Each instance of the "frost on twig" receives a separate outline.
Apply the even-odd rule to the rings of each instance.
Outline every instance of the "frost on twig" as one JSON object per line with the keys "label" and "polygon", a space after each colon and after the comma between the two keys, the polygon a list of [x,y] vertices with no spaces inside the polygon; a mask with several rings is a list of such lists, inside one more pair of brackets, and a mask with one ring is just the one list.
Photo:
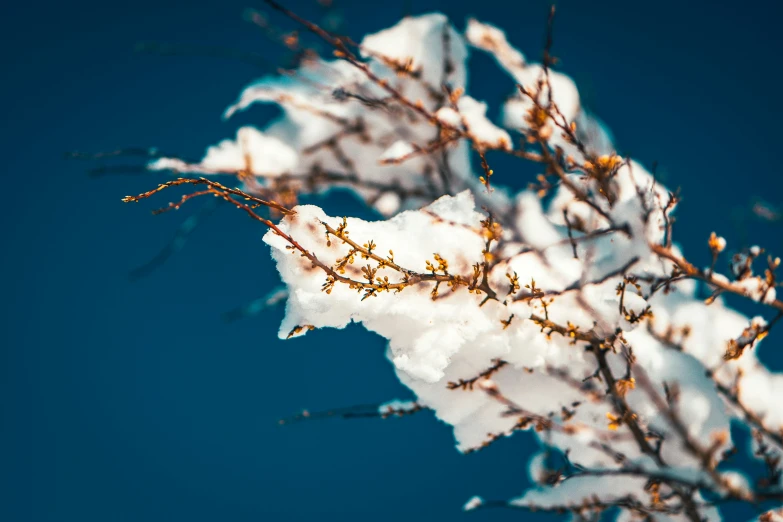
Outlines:
{"label": "frost on twig", "polygon": [[[172,210],[203,195],[229,204],[268,228],[265,237],[287,290],[286,314],[278,334],[287,340],[324,327],[343,328],[354,321],[388,340],[388,355],[401,381],[416,395],[416,401],[312,414],[308,411],[288,421],[315,417],[396,416],[427,409],[452,427],[460,451],[474,452],[518,430],[535,430],[545,447],[530,465],[539,487],[511,501],[469,500],[465,510],[505,507],[570,513],[588,521],[617,509],[621,519],[718,520],[721,502],[783,502],[780,459],[783,454],[783,376],[768,371],[756,357],[756,346],[771,332],[783,313],[776,291],[779,260],[754,247],[732,257],[728,275],[717,269],[728,244],[715,233],[703,245],[713,256],[709,267],[692,265],[672,238],[677,197],[640,164],[615,152],[608,132],[581,105],[572,79],[553,69],[551,20],[542,64],[530,63],[497,28],[471,19],[464,38],[440,14],[409,18],[358,43],[332,34],[269,0],[268,4],[323,40],[333,51],[332,59],[307,59],[296,70],[263,79],[244,90],[227,115],[259,102],[278,103],[285,114],[264,130],[241,128],[236,138],[210,148],[199,163],[167,157],[154,160],[149,167],[209,176],[174,180],[125,201],[139,201],[174,186],[192,186],[194,190],[162,210]],[[468,44],[491,54],[517,87],[504,109],[503,125],[520,136],[518,142],[487,118],[487,105],[466,95]],[[385,217],[378,222],[328,214],[314,205],[295,205],[298,194],[337,187],[353,189]],[[491,167],[490,152],[534,162],[542,171],[530,188],[511,197]],[[764,477],[747,477],[730,467],[732,420],[752,433],[754,455],[765,467]],[[763,314],[750,320],[725,305],[725,294],[754,301]],[[218,175],[236,175],[240,189],[218,182]],[[564,459],[557,469],[545,464],[556,450]]]}

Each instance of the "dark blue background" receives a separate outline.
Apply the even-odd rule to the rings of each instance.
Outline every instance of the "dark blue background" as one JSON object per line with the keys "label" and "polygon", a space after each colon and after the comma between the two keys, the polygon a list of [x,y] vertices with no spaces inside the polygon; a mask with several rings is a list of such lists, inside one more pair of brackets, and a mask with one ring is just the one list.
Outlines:
{"label": "dark blue background", "polygon": [[[146,40],[232,47],[261,53],[275,63],[282,53],[240,17],[246,2],[44,2],[6,4],[0,17],[2,119],[2,309],[0,324],[0,521],[316,520],[513,520],[526,514],[502,511],[461,514],[460,507],[473,494],[502,499],[521,493],[528,483],[525,465],[534,439],[525,433],[466,457],[455,452],[450,430],[426,413],[401,420],[331,421],[279,427],[275,421],[307,407],[313,410],[408,397],[384,357],[384,342],[355,326],[345,332],[321,330],[287,343],[276,340],[282,309],[229,325],[220,319],[221,313],[261,295],[277,285],[277,276],[257,226],[225,208],[202,225],[180,253],[148,278],[130,283],[127,271],[152,257],[194,208],[153,218],[146,207],[121,205],[119,198],[151,188],[160,178],[123,176],[91,179],[85,163],[62,160],[69,150],[108,150],[123,146],[153,146],[196,157],[207,145],[232,135],[238,124],[265,119],[272,111],[257,108],[231,122],[218,117],[243,86],[264,71],[234,61],[203,57],[164,57],[133,53],[134,43]],[[649,165],[657,160],[669,186],[684,188],[675,236],[697,261],[707,262],[706,238],[713,229],[722,232],[734,247],[744,238],[782,252],[780,224],[739,223],[736,217],[759,195],[777,206],[783,203],[780,166],[782,100],[780,66],[782,46],[776,2],[594,2],[560,1],[555,48],[591,108],[609,124],[621,149]],[[444,10],[461,29],[468,14],[502,26],[527,55],[540,54],[548,2],[426,0],[410,3],[412,13]],[[403,3],[336,0],[353,37],[392,25],[406,8]],[[512,87],[486,57],[472,59],[471,95],[497,103]],[[761,356],[777,369],[783,366],[774,337],[761,348]],[[299,0],[287,3],[310,17],[319,14],[314,2]],[[513,179],[513,172],[496,168],[498,180]],[[331,209],[347,198],[319,201]]]}

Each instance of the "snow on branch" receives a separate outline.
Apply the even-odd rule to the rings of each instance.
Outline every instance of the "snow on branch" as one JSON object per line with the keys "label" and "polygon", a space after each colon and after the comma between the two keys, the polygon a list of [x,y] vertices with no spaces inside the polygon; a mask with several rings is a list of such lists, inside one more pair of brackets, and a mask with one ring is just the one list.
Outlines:
{"label": "snow on branch", "polygon": [[[782,501],[781,460],[783,453],[783,376],[766,370],[754,350],[780,320],[783,304],[777,297],[779,258],[767,257],[759,246],[733,255],[730,274],[719,274],[716,263],[728,247],[714,232],[701,246],[713,255],[709,267],[692,265],[673,239],[673,213],[679,199],[640,164],[615,152],[604,126],[582,108],[574,81],[553,69],[551,16],[542,64],[530,63],[498,28],[470,19],[464,37],[440,14],[410,17],[357,43],[301,18],[273,0],[265,2],[326,43],[333,51],[331,59],[312,57],[296,69],[252,83],[226,112],[227,117],[257,102],[280,104],[284,115],[264,129],[242,128],[236,138],[210,148],[199,163],[158,156],[148,168],[210,176],[176,179],[125,201],[136,202],[177,186],[194,188],[162,210],[175,209],[203,195],[218,198],[261,223],[287,293],[286,314],[278,334],[285,339],[356,322],[388,340],[388,355],[400,380],[415,394],[415,401],[300,415],[285,422],[324,417],[389,417],[428,409],[453,428],[459,450],[473,452],[519,430],[535,430],[545,447],[530,466],[541,486],[507,502],[470,499],[465,510],[505,507],[570,513],[580,521],[619,511],[621,519],[718,520],[722,502],[747,502],[759,506]],[[509,77],[513,96],[504,106],[503,129],[486,118],[487,105],[466,95],[468,46],[490,53]],[[334,188],[351,188],[385,218],[377,221],[330,215],[313,205],[295,205],[300,194]],[[512,196],[492,168],[488,151],[539,164],[541,173],[528,189]],[[753,438],[753,455],[764,465],[764,476],[754,478],[732,467],[731,421],[745,427]],[[760,315],[750,319],[724,305],[723,296],[731,294],[755,302]],[[556,451],[563,464],[555,469],[545,462]],[[237,188],[217,181],[219,176],[235,176]],[[779,512],[769,511],[758,520],[775,520]],[[700,298],[699,287],[710,291],[709,299]]]}

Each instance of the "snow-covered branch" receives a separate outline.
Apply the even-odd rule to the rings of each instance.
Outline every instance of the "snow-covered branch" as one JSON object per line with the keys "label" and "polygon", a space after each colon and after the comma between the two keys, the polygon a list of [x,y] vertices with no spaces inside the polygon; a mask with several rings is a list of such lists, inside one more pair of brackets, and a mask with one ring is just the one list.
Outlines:
{"label": "snow-covered branch", "polygon": [[[332,47],[333,59],[310,57],[296,69],[262,79],[246,88],[226,113],[227,117],[256,103],[279,103],[284,115],[262,130],[244,126],[235,137],[210,148],[200,161],[158,156],[147,167],[207,177],[180,178],[125,201],[139,201],[177,185],[195,188],[162,210],[174,209],[201,196],[214,196],[268,227],[265,237],[287,290],[286,314],[279,332],[281,339],[299,336],[320,328],[343,328],[354,321],[388,340],[388,355],[399,377],[417,399],[357,410],[336,410],[312,416],[399,416],[428,409],[452,427],[460,451],[475,451],[519,430],[535,429],[545,446],[530,467],[541,487],[502,504],[472,498],[465,509],[502,506],[572,513],[576,519],[593,519],[610,510],[620,510],[620,521],[639,516],[657,520],[718,520],[722,502],[783,502],[780,459],[783,454],[783,376],[766,370],[753,349],[771,332],[783,313],[783,303],[777,297],[779,258],[765,258],[758,246],[733,256],[729,275],[717,272],[716,262],[726,251],[726,241],[714,234],[701,246],[714,256],[710,266],[701,268],[689,262],[673,237],[672,218],[678,199],[639,163],[616,154],[606,128],[583,108],[574,81],[554,69],[550,35],[542,64],[531,63],[498,28],[470,19],[463,35],[440,13],[406,19],[357,43],[302,19],[274,1],[266,2]],[[500,126],[487,119],[487,105],[468,96],[466,60],[470,47],[491,54],[508,77],[509,93]],[[300,195],[335,188],[351,189],[384,217],[378,221],[328,215],[315,205],[296,205]],[[529,189],[516,194],[502,187],[504,174],[493,172],[491,152],[539,164],[541,173]],[[765,466],[764,477],[751,477],[732,467],[731,421],[744,426],[753,434],[754,454]],[[751,319],[725,306],[724,294],[733,294],[757,303],[760,315]],[[553,470],[544,456],[560,453],[563,465]],[[700,287],[710,291],[709,299],[699,298]]]}

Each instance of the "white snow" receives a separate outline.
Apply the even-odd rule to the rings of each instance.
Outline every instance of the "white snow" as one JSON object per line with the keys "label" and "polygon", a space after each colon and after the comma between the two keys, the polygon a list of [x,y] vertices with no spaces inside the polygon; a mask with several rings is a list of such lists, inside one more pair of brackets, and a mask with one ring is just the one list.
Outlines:
{"label": "white snow", "polygon": [[[637,466],[657,466],[642,452],[624,424],[612,422],[613,408],[607,399],[588,400],[578,385],[596,373],[596,358],[577,337],[587,332],[604,339],[622,330],[623,340],[605,355],[612,372],[621,377],[627,365],[623,350],[631,350],[661,396],[664,382],[678,387],[680,416],[687,421],[688,436],[708,447],[723,433],[719,450],[730,447],[729,423],[743,414],[717,394],[715,380],[731,389],[736,382],[739,400],[773,431],[783,429],[783,409],[774,401],[783,396],[783,376],[768,371],[757,359],[758,341],[737,360],[723,360],[728,344],[764,324],[760,318],[752,322],[717,299],[709,306],[697,294],[693,280],[673,282],[670,292],[654,291],[654,282],[671,276],[673,264],[650,249],[664,240],[669,194],[640,163],[623,159],[608,184],[615,200],[595,199],[600,213],[561,184],[545,208],[534,191],[484,191],[471,165],[471,147],[512,150],[512,136],[489,119],[487,105],[464,94],[451,101],[437,100],[443,79],[454,89],[467,87],[467,43],[492,55],[514,82],[534,91],[545,74],[542,65],[529,63],[498,28],[471,19],[463,38],[441,14],[405,18],[393,27],[366,37],[359,47],[372,72],[433,116],[424,118],[407,108],[402,116],[400,103],[351,64],[341,60],[308,62],[292,75],[266,77],[247,87],[226,113],[227,117],[256,103],[279,103],[284,115],[265,129],[242,127],[235,138],[212,146],[196,165],[176,158],[160,158],[149,164],[149,169],[206,174],[253,173],[260,188],[269,188],[276,177],[306,178],[316,167],[355,181],[326,183],[312,190],[349,187],[387,219],[372,222],[347,217],[348,238],[360,245],[373,244],[373,254],[390,261],[385,264],[353,250],[354,263],[343,263],[341,275],[356,282],[368,282],[361,268],[377,269],[372,282],[407,283],[403,289],[366,296],[363,290],[338,281],[324,293],[327,274],[272,230],[264,235],[289,294],[279,336],[305,335],[313,328],[343,328],[354,321],[388,340],[388,356],[400,378],[417,400],[383,404],[378,412],[422,405],[451,426],[460,451],[477,449],[494,437],[512,434],[523,414],[505,415],[511,403],[528,414],[548,418],[567,429],[550,431],[547,441],[583,467],[617,469],[617,462],[596,446],[607,441]],[[594,497],[608,502],[630,494],[646,500],[645,478],[622,476],[571,478],[556,486],[533,489],[512,502],[519,505],[572,506]],[[327,238],[325,225],[338,230],[343,220],[311,205],[299,205],[278,226],[329,268],[353,253],[351,245],[333,235]],[[576,84],[563,73],[549,70],[549,84],[539,96],[552,99],[567,124],[574,122],[596,154],[612,158],[611,136],[600,122],[582,110]],[[626,382],[626,398],[642,425],[676,439],[674,426],[645,393]],[[413,154],[438,141],[438,123],[468,133],[472,138],[442,148],[453,176],[448,192],[436,176],[439,154]],[[698,476],[699,461],[679,443],[663,444],[662,455],[678,476]],[[524,131],[533,101],[517,92],[503,107],[504,127]],[[770,303],[777,297],[760,278],[752,276],[733,282],[753,300]],[[547,141],[580,162],[583,155],[555,129]],[[487,263],[486,281],[498,295],[469,291],[467,285]],[[596,194],[599,186],[582,174],[568,173],[567,180],[585,194]],[[493,237],[483,206],[504,218],[502,231]],[[439,283],[419,280],[434,273],[461,277],[462,284]],[[748,487],[743,475],[725,475],[737,487]],[[482,498],[474,497],[463,508],[468,511],[482,506]],[[533,476],[542,472],[540,455],[530,464]],[[451,385],[473,379],[476,389]],[[569,329],[565,336],[552,330],[553,323]],[[719,516],[713,508],[703,512],[711,521]],[[731,282],[725,275],[715,273],[714,281]],[[612,225],[626,229],[595,234]],[[501,360],[507,363],[478,379]],[[714,381],[705,376],[705,368],[714,369]],[[748,255],[759,256],[761,249],[755,246]],[[726,240],[715,237],[720,251]]]}

